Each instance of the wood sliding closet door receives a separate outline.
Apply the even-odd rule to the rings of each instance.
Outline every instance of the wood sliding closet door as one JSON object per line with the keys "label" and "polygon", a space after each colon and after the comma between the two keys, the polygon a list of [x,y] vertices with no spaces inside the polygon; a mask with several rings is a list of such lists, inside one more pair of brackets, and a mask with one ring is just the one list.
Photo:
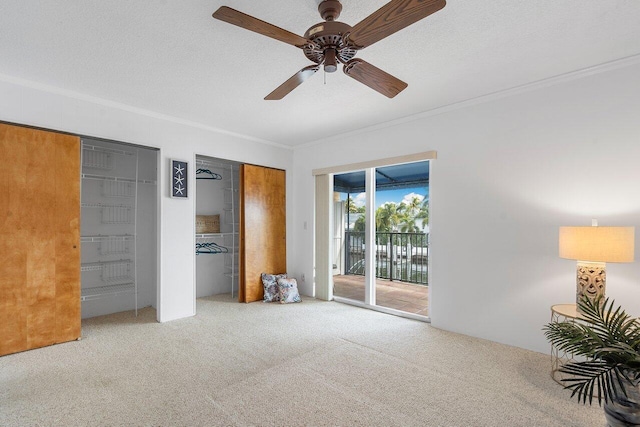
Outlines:
{"label": "wood sliding closet door", "polygon": [[240,169],[240,275],[239,302],[251,302],[263,299],[263,286],[261,280],[261,272],[273,274],[286,272],[286,210],[285,171],[252,165],[242,165]]}
{"label": "wood sliding closet door", "polygon": [[80,141],[77,137],[13,126],[0,124],[0,355],[8,354],[76,339],[80,336],[80,248],[79,229],[80,207]]}

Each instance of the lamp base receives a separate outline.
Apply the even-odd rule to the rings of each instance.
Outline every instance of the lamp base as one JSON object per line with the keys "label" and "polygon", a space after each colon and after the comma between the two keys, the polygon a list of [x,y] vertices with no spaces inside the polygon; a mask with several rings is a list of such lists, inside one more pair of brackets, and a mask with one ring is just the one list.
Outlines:
{"label": "lamp base", "polygon": [[606,265],[602,262],[586,262],[578,261],[577,266],[577,278],[576,301],[578,312],[581,312],[580,307],[580,302],[585,297],[592,301],[600,297],[600,304],[604,303],[606,287]]}

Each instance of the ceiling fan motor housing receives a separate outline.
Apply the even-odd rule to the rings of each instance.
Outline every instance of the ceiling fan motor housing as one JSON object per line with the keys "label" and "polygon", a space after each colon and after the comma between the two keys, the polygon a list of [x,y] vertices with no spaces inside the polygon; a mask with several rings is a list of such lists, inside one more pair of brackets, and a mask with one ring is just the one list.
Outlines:
{"label": "ceiling fan motor housing", "polygon": [[326,63],[325,71],[330,72],[335,71],[337,65],[332,51],[335,51],[335,59],[343,63],[348,61],[356,55],[357,50],[347,45],[344,41],[344,35],[351,31],[351,26],[342,22],[332,21],[328,21],[314,25],[306,31],[304,37],[314,42],[319,48],[312,46],[305,46],[303,49],[305,56],[310,60],[318,64],[325,62],[325,58],[333,63]]}
{"label": "ceiling fan motor housing", "polygon": [[318,10],[323,19],[327,21],[332,21],[336,20],[339,16],[341,12],[342,8],[340,1],[336,0],[324,0],[319,3]]}

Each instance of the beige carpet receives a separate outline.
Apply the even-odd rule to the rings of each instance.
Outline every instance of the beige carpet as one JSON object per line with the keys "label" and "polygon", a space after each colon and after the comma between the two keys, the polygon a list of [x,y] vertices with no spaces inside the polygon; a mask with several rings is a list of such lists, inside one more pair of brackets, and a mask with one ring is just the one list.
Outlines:
{"label": "beige carpet", "polygon": [[322,302],[306,298],[302,304],[238,304],[227,295],[197,300],[197,317],[161,324],[155,322],[155,310],[145,308],[136,319],[130,312],[84,320],[82,340],[0,358],[0,426],[93,426],[97,425],[184,426],[494,426],[604,426],[604,417],[600,407],[585,407],[569,399],[569,393],[551,380],[549,356],[438,330],[427,324],[332,302]]}

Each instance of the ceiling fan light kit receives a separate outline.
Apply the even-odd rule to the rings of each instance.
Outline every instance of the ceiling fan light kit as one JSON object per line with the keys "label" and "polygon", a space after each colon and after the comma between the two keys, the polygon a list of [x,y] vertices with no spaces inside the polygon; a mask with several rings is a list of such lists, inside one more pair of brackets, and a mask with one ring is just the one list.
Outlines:
{"label": "ceiling fan light kit", "polygon": [[393,98],[407,87],[406,83],[361,59],[354,58],[359,51],[408,26],[442,9],[446,4],[446,0],[392,0],[354,26],[336,21],[342,10],[342,4],[337,0],[321,0],[317,9],[324,21],[309,28],[303,37],[223,5],[212,15],[215,18],[294,46],[302,50],[305,56],[315,64],[306,67],[299,71],[268,95],[264,100],[278,100],[283,98],[319,70],[321,65],[326,73],[336,72],[339,63],[343,64],[343,71],[346,75],[388,97]]}

